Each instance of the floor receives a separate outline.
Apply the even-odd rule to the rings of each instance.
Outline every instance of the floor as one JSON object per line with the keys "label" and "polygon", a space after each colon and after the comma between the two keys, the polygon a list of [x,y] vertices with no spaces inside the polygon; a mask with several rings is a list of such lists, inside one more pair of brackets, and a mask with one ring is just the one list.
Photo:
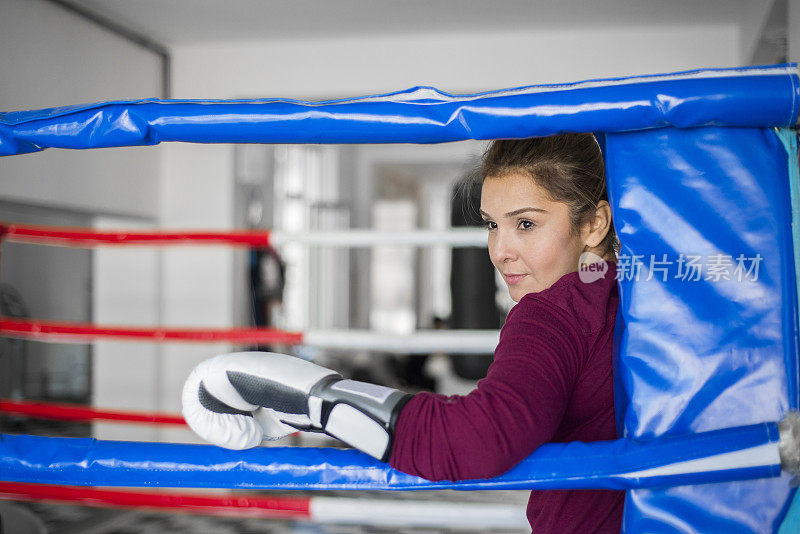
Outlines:
{"label": "floor", "polygon": [[[29,510],[42,521],[49,533],[66,534],[152,534],[169,533],[184,534],[362,534],[402,534],[414,532],[423,533],[465,533],[475,534],[475,530],[464,530],[417,528],[390,528],[360,525],[323,525],[306,522],[250,518],[217,517],[178,513],[165,513],[148,510],[124,510],[53,504],[36,502],[32,503],[17,503]],[[516,534],[530,530],[504,530],[503,534]]]}

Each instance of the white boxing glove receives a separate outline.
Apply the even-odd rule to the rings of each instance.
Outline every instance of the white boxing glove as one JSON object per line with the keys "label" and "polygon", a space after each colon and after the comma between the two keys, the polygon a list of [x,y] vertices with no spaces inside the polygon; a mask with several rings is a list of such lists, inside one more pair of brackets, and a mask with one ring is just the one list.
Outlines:
{"label": "white boxing glove", "polygon": [[275,440],[297,430],[325,432],[383,461],[388,461],[391,451],[392,437],[397,416],[410,395],[387,387],[343,379],[338,373],[301,359],[283,354],[260,352],[241,352],[221,355],[201,363],[194,369],[185,383],[182,396],[184,417],[191,428],[209,442],[231,449],[244,449],[257,446],[264,440]]}

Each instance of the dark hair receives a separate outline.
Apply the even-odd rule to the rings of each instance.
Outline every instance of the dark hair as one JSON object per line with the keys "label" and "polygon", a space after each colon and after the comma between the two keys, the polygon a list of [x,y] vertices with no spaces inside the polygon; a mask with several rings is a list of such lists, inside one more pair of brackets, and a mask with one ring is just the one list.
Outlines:
{"label": "dark hair", "polygon": [[[488,177],[499,177],[514,173],[521,173],[528,176],[549,195],[551,200],[568,205],[572,230],[575,235],[585,223],[589,222],[601,200],[608,201],[604,172],[603,156],[597,140],[592,134],[569,133],[546,137],[512,140],[495,140],[483,155],[480,177],[481,182]],[[616,253],[618,247],[613,221],[608,232],[599,246],[603,256]]]}

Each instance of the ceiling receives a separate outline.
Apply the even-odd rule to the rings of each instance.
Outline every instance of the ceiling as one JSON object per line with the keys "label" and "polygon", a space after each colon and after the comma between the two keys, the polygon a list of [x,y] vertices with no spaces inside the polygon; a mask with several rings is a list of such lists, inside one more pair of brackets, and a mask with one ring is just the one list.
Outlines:
{"label": "ceiling", "polygon": [[556,27],[645,26],[732,24],[758,26],[749,32],[757,35],[772,2],[763,0],[357,0],[60,0],[92,11],[168,46],[177,46],[204,43],[294,38],[333,37],[374,34],[408,34],[437,32],[522,31]]}

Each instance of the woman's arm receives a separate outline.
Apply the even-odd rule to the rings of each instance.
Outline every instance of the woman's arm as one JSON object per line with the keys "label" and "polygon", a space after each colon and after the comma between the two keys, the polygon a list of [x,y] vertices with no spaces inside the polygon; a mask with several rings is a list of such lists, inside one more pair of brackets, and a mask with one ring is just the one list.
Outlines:
{"label": "woman's arm", "polygon": [[470,395],[447,397],[430,393],[416,394],[401,411],[396,425],[390,465],[398,470],[432,480],[456,480],[490,478],[505,472],[553,437],[559,426],[581,366],[583,339],[566,314],[556,309],[537,303],[521,312],[513,310],[504,327],[487,376]]}
{"label": "woman's arm", "polygon": [[454,480],[493,477],[509,469],[554,435],[561,421],[581,365],[582,339],[569,324],[570,315],[543,305],[524,306],[524,314],[515,308],[504,327],[487,376],[469,396],[449,397],[425,393],[412,398],[400,391],[345,379],[333,371],[288,355],[250,352],[219,355],[198,365],[188,378],[183,391],[183,414],[193,430],[210,442],[229,448],[241,449],[257,446],[261,441],[280,438],[296,429],[325,432],[405,472],[433,480]]}

